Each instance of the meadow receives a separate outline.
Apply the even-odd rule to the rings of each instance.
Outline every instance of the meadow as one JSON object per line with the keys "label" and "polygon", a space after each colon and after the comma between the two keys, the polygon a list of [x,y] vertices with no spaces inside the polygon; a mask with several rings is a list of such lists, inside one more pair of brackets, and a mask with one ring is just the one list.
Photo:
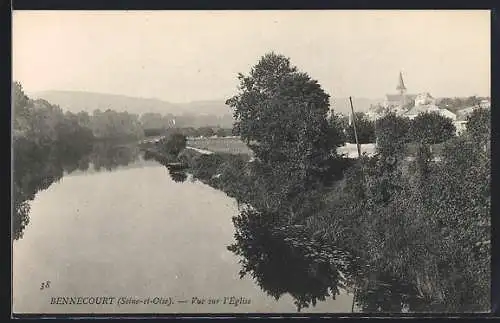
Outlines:
{"label": "meadow", "polygon": [[187,142],[187,146],[219,153],[225,153],[241,155],[248,155],[252,156],[253,152],[246,146],[246,144],[237,137],[219,137],[217,138],[188,138]]}

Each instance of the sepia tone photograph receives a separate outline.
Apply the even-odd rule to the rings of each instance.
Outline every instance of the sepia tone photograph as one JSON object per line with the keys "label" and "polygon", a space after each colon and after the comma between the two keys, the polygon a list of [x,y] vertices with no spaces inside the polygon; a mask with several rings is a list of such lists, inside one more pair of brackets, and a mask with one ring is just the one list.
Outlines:
{"label": "sepia tone photograph", "polygon": [[367,313],[490,313],[491,253],[490,180],[491,167],[490,10],[350,10],[48,11],[13,10],[12,15],[12,314],[72,314]]}

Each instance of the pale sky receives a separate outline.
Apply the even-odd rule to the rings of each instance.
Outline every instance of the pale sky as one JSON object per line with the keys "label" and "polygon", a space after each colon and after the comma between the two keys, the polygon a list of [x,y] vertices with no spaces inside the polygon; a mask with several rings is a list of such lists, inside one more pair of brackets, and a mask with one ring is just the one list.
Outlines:
{"label": "pale sky", "polygon": [[490,12],[482,10],[386,11],[374,10],[353,11],[305,11],[13,11],[13,79],[21,82],[27,93],[48,90],[78,90],[162,99],[173,102],[182,102],[228,98],[237,92],[237,72],[247,73],[263,54],[272,51],[289,56],[293,64],[319,81],[325,91],[334,97],[353,97],[381,98],[387,93],[396,93],[398,73],[402,70],[409,93],[429,92],[436,97],[451,96],[490,95]]}

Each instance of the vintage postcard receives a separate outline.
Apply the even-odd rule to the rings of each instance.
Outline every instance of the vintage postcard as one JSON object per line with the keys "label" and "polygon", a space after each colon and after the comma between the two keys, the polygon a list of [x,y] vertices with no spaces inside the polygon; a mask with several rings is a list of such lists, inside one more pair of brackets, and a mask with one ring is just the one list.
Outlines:
{"label": "vintage postcard", "polygon": [[490,311],[490,103],[490,12],[485,10],[448,10],[382,11],[378,10],[164,11],[17,11],[13,11],[12,149],[13,153],[12,186],[13,314],[232,313],[454,313]]}

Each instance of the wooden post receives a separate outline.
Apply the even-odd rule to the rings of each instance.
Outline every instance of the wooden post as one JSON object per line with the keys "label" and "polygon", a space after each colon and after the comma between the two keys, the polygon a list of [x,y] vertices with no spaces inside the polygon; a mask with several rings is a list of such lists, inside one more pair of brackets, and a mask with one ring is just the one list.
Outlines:
{"label": "wooden post", "polygon": [[352,119],[351,117],[353,124],[355,137],[357,148],[359,158],[361,158],[361,154],[360,145],[358,140],[356,124],[356,120],[353,107],[352,98],[353,97],[349,97],[350,104],[352,113]]}
{"label": "wooden post", "polygon": [[354,313],[354,309],[356,294],[356,288],[354,288],[353,300],[352,303],[351,312]]}

